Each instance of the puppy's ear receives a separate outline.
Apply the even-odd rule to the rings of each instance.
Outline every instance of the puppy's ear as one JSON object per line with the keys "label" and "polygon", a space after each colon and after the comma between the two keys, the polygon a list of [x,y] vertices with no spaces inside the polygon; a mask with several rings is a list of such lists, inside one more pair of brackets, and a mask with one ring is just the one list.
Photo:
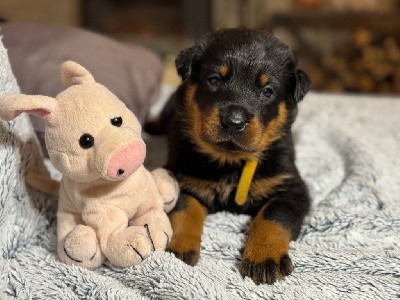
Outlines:
{"label": "puppy's ear", "polygon": [[200,52],[199,48],[196,44],[195,46],[188,48],[184,50],[180,53],[175,61],[176,68],[179,75],[182,79],[183,81],[185,80],[191,75],[194,68],[200,56]]}
{"label": "puppy's ear", "polygon": [[294,98],[296,102],[296,103],[302,100],[309,90],[311,86],[311,82],[308,76],[305,72],[300,69],[296,69],[295,73],[296,81],[296,85],[294,93]]}

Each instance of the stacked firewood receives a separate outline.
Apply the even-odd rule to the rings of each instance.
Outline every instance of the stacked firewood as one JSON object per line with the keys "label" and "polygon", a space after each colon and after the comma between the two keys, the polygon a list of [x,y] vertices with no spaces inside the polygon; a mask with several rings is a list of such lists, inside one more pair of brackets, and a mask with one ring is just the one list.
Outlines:
{"label": "stacked firewood", "polygon": [[371,93],[394,94],[400,94],[400,40],[398,36],[373,32],[372,30],[366,29],[357,29],[347,43],[339,45],[329,53],[323,53],[319,61],[308,60],[304,67],[308,72],[312,80],[314,89],[319,90],[341,92],[358,92]]}

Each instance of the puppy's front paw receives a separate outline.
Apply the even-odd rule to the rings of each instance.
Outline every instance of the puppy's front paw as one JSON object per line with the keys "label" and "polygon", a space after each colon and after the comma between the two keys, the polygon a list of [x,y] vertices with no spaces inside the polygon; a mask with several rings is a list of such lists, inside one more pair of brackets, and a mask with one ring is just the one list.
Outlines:
{"label": "puppy's front paw", "polygon": [[271,284],[290,274],[293,270],[293,265],[289,256],[288,255],[289,245],[291,238],[290,232],[287,229],[276,222],[263,219],[264,218],[256,218],[252,225],[247,243],[246,242],[242,256],[242,261],[240,267],[240,273],[244,276],[250,277],[256,284],[265,283]]}
{"label": "puppy's front paw", "polygon": [[181,235],[173,235],[172,239],[168,246],[166,250],[173,253],[176,257],[180,259],[187,264],[192,266],[196,265],[199,259],[200,255],[200,241],[195,240],[193,237]]}
{"label": "puppy's front paw", "polygon": [[200,247],[203,225],[206,215],[206,209],[194,197],[182,194],[178,201],[178,205],[169,215],[173,232],[172,238],[167,247],[167,251],[174,253],[176,257],[182,260],[186,263],[192,266],[196,265],[200,256]]}
{"label": "puppy's front paw", "polygon": [[243,258],[240,267],[240,272],[242,276],[247,276],[251,278],[256,284],[265,283],[271,284],[278,280],[279,280],[288,275],[293,271],[293,266],[292,262],[290,258],[287,254],[283,254],[278,262],[268,257],[261,261],[255,260],[254,257],[247,256],[243,256]]}

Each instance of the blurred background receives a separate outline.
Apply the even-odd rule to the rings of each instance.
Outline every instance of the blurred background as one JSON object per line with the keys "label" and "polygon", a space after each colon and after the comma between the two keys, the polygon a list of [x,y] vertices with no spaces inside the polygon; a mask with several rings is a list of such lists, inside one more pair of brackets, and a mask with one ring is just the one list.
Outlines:
{"label": "blurred background", "polygon": [[173,62],[179,51],[188,46],[198,37],[211,30],[226,27],[243,26],[270,30],[291,47],[300,59],[301,67],[307,71],[313,81],[313,89],[319,91],[372,93],[379,94],[400,94],[400,1],[392,0],[225,0],[38,0],[0,0],[0,17],[8,21],[23,21],[49,25],[82,27],[103,34],[125,43],[137,43],[153,49],[163,58],[165,69],[165,81],[174,83],[180,80],[176,77]]}

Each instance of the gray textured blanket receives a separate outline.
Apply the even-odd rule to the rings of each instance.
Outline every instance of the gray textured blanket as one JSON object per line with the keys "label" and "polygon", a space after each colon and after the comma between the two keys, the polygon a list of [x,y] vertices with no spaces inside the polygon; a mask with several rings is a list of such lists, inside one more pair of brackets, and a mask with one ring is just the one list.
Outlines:
{"label": "gray textured blanket", "polygon": [[[0,299],[14,298],[23,299],[270,299],[394,299],[400,296],[400,99],[373,98],[350,96],[311,94],[300,104],[300,113],[294,129],[298,166],[309,187],[314,202],[312,212],[306,221],[299,240],[292,242],[290,252],[295,265],[294,273],[276,284],[256,286],[250,279],[241,278],[237,267],[249,217],[227,213],[212,214],[207,218],[202,241],[200,263],[195,267],[187,266],[168,253],[156,253],[137,266],[120,270],[106,265],[94,271],[68,266],[59,262],[56,256],[55,218],[56,200],[26,187],[23,175],[29,164],[36,163],[36,168],[43,169],[43,164],[36,158],[37,146],[27,115],[22,115],[12,122],[0,122]],[[19,92],[11,71],[5,51],[0,42],[0,95]],[[155,159],[158,154],[150,153],[149,159]],[[150,142],[150,148],[161,148]]]}

